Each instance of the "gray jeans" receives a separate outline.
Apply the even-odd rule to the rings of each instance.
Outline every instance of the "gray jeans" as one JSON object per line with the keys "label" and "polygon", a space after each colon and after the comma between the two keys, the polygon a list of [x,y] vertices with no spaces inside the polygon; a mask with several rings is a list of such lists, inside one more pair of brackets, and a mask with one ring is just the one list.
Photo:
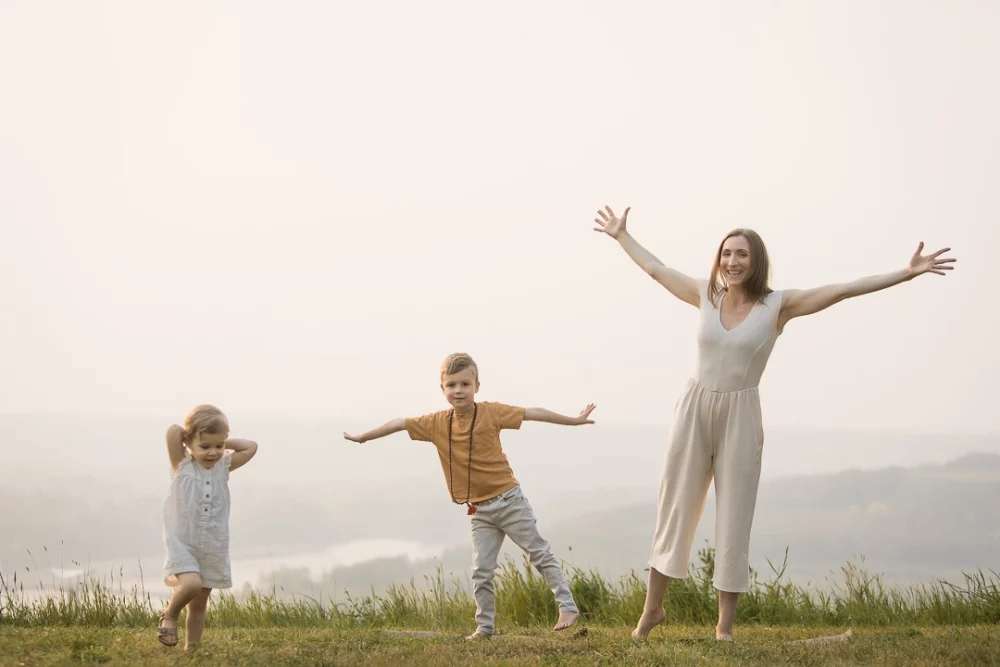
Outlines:
{"label": "gray jeans", "polygon": [[474,554],[473,579],[474,594],[477,604],[476,620],[479,632],[493,634],[494,629],[495,609],[494,579],[498,555],[505,537],[509,536],[511,540],[527,553],[531,563],[543,577],[554,595],[561,612],[574,612],[578,610],[562,571],[547,542],[539,535],[533,510],[518,485],[497,497],[477,506],[477,510],[470,520]]}

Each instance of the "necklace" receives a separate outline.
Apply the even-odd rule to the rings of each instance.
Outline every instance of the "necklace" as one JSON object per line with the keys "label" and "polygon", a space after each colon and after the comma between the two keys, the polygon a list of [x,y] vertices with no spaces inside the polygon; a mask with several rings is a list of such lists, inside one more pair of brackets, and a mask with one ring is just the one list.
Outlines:
{"label": "necklace", "polygon": [[471,494],[471,470],[473,439],[474,428],[478,409],[478,405],[474,403],[472,420],[469,431],[469,451],[467,477],[468,484],[466,501],[460,501],[455,498],[453,482],[452,461],[452,427],[454,415],[454,409],[449,414],[448,444],[449,490],[453,502],[457,504],[466,504],[468,508],[467,514],[472,515],[476,513],[476,507],[470,504]]}

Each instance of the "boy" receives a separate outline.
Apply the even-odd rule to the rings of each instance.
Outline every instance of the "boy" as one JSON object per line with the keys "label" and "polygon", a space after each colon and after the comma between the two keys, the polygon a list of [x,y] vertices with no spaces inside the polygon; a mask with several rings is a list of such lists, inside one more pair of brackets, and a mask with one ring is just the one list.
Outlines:
{"label": "boy", "polygon": [[396,419],[358,436],[344,435],[346,439],[361,443],[405,430],[412,440],[429,441],[436,445],[453,503],[468,505],[474,553],[473,584],[477,607],[477,630],[466,639],[490,638],[494,630],[495,602],[493,580],[502,541],[508,536],[529,555],[532,565],[541,573],[556,599],[561,613],[554,630],[564,630],[577,622],[579,612],[564,576],[546,541],[539,534],[532,508],[523,494],[502,450],[499,434],[502,429],[519,429],[522,421],[537,421],[566,425],[593,424],[589,416],[596,406],[590,403],[577,417],[568,417],[538,408],[520,408],[492,402],[475,403],[475,394],[480,389],[477,365],[468,354],[458,353],[447,356],[440,371],[441,390],[452,409],[436,412],[417,418]]}

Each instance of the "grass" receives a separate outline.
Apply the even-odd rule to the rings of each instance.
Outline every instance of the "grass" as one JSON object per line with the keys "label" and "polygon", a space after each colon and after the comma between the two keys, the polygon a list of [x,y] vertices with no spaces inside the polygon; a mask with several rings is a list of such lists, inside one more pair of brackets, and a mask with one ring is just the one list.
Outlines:
{"label": "grass", "polygon": [[584,638],[538,629],[525,630],[517,635],[501,635],[487,642],[465,642],[457,636],[428,639],[383,637],[373,628],[342,629],[289,627],[252,629],[210,628],[200,646],[187,656],[178,648],[168,649],[155,642],[152,629],[79,627],[33,628],[0,626],[0,663],[7,665],[71,665],[76,664],[141,665],[207,664],[218,665],[609,665],[909,665],[999,665],[1000,628],[994,626],[867,628],[856,630],[851,642],[817,646],[791,644],[792,640],[838,632],[840,628],[800,628],[753,626],[742,629],[736,644],[721,644],[712,640],[708,627],[674,625],[654,631],[649,642],[633,645],[625,628],[591,627]]}
{"label": "grass", "polygon": [[[961,586],[943,581],[901,588],[885,586],[880,578],[851,563],[842,568],[842,579],[830,590],[802,587],[784,578],[787,559],[765,581],[753,572],[751,590],[741,598],[737,619],[737,645],[727,646],[712,642],[717,607],[712,582],[715,555],[709,547],[700,552],[688,579],[672,582],[666,599],[667,622],[643,646],[632,645],[628,632],[641,612],[646,583],[636,572],[612,581],[596,572],[571,569],[567,572],[588,633],[585,637],[548,631],[558,612],[542,578],[526,564],[504,563],[497,577],[497,638],[484,644],[469,645],[456,639],[474,629],[475,603],[462,581],[446,581],[441,571],[423,581],[390,587],[384,594],[371,593],[337,603],[309,598],[281,599],[274,590],[213,594],[204,642],[194,655],[184,657],[179,649],[168,651],[155,642],[153,627],[166,601],[153,599],[140,585],[125,589],[120,572],[102,580],[87,576],[76,585],[47,595],[29,595],[22,575],[0,575],[0,664],[134,663],[171,664],[177,660],[231,664],[649,664],[728,663],[773,664],[994,664],[1000,637],[1000,577],[992,571],[967,574]],[[849,626],[856,636],[848,643],[818,647],[789,644],[792,639],[842,633]],[[437,630],[449,636],[438,639],[384,637],[381,629]]]}

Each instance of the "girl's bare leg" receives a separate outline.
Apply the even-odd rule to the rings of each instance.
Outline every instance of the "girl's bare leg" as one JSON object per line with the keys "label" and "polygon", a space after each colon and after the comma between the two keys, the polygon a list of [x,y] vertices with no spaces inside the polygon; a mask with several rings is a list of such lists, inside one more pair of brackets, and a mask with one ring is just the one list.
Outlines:
{"label": "girl's bare leg", "polygon": [[164,613],[164,627],[176,628],[179,614],[202,590],[202,581],[199,573],[193,572],[175,574],[179,583],[173,590],[168,606]]}
{"label": "girl's bare leg", "polygon": [[185,651],[191,650],[194,646],[200,642],[204,630],[208,601],[212,591],[212,588],[203,588],[188,605],[188,611],[186,623],[186,632]]}

